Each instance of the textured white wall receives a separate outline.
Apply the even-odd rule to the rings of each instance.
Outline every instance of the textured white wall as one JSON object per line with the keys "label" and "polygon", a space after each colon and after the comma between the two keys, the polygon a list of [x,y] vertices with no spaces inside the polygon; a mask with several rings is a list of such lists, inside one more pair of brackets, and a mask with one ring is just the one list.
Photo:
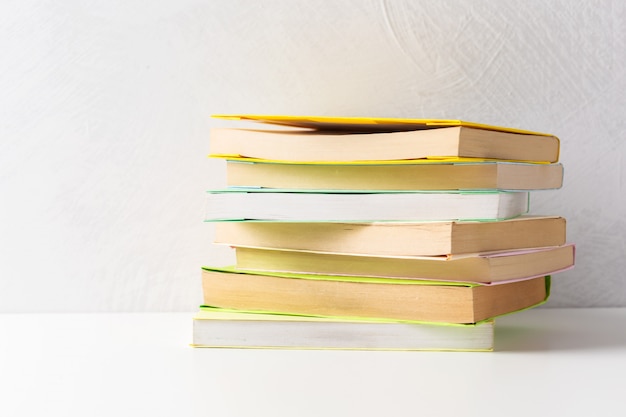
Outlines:
{"label": "textured white wall", "polygon": [[566,168],[566,185],[560,191],[535,194],[532,212],[563,215],[568,219],[570,240],[578,244],[578,268],[556,276],[551,306],[626,306],[626,235],[625,104],[625,17],[623,1],[310,1],[81,1],[15,1],[0,2],[0,267],[0,311],[90,311],[193,310],[200,302],[199,265],[231,258],[229,250],[211,247],[211,226],[200,223],[205,189],[220,184],[222,164],[206,160],[211,113],[270,113],[396,117],[446,117],[551,132],[562,138],[562,160]]}

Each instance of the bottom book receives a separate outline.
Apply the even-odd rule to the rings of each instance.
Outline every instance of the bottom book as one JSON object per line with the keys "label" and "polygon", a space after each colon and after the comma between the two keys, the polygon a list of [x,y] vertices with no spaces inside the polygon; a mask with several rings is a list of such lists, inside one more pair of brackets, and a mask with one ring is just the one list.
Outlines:
{"label": "bottom book", "polygon": [[494,346],[494,320],[488,320],[477,324],[459,325],[432,324],[411,322],[319,317],[244,312],[208,307],[202,307],[193,320],[193,347],[223,348],[311,349],[344,350],[403,350],[410,351],[419,350],[442,351],[492,351]]}

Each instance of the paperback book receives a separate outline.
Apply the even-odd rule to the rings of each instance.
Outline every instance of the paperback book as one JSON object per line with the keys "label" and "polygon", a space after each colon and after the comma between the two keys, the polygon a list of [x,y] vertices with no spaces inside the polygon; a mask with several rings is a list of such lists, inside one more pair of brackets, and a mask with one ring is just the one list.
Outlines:
{"label": "paperback book", "polygon": [[260,313],[206,307],[202,307],[195,316],[193,322],[193,346],[209,348],[260,348],[283,349],[366,350],[400,350],[404,351],[421,350],[450,351],[491,351],[494,347],[494,320],[487,320],[478,324],[460,325],[431,324],[406,321],[302,316],[295,315]]}
{"label": "paperback book", "polygon": [[327,253],[291,250],[282,250],[240,247],[236,247],[236,265],[239,270],[347,276],[368,276],[386,278],[400,278],[410,280],[436,280],[470,282],[485,284],[495,284],[510,281],[527,279],[556,273],[571,268],[574,264],[574,245],[566,244],[559,247],[537,248],[513,251],[437,256],[382,256]]}
{"label": "paperback book", "polygon": [[366,191],[334,190],[303,190],[285,189],[275,190],[233,187],[226,189],[207,191],[204,221],[231,221],[254,220],[277,221],[321,222],[388,221],[437,221],[460,220],[499,220],[511,218],[527,213],[529,205],[529,192],[508,192],[486,191],[462,192],[413,191],[397,192],[374,190]]}
{"label": "paperback book", "polygon": [[444,162],[429,160],[420,162],[412,160],[379,162],[375,164],[355,163],[333,164],[311,164],[255,162],[229,159],[226,164],[227,186],[235,186],[288,189],[300,189],[371,190],[496,190],[511,191],[556,189],[562,187],[563,175],[563,167],[560,163],[546,164],[517,163],[497,161],[473,162]]}
{"label": "paperback book", "polygon": [[382,222],[352,223],[330,222],[326,223],[290,222],[221,222],[216,224],[214,242],[231,246],[247,247],[380,256],[430,256],[515,250],[544,247],[560,246],[566,244],[566,220],[558,216],[535,216],[525,215],[513,219],[498,221],[450,221],[428,222]]}
{"label": "paperback book", "polygon": [[351,277],[243,271],[235,268],[204,267],[202,272],[203,300],[204,305],[229,309],[314,316],[353,317],[459,324],[475,323],[542,304],[549,297],[550,277],[542,277],[490,286],[471,283],[397,279],[369,277]]}
{"label": "paperback book", "polygon": [[288,126],[293,129],[245,129],[215,128],[211,130],[210,156],[223,158],[238,157],[297,162],[377,161],[417,159],[433,157],[461,157],[527,161],[532,162],[557,162],[559,155],[559,139],[552,135],[455,120],[358,118],[234,115],[217,115],[222,118],[254,121],[272,125]]}

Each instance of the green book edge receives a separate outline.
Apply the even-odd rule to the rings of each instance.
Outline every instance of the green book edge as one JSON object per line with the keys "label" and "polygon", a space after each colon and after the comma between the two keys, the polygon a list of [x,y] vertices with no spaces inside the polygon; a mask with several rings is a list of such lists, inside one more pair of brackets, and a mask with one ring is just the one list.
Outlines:
{"label": "green book edge", "polygon": [[217,267],[209,266],[203,266],[202,270],[230,273],[268,276],[285,278],[347,282],[366,283],[395,284],[410,285],[427,285],[471,287],[480,286],[481,284],[473,282],[447,281],[388,278],[361,276],[328,275],[266,271],[261,271],[241,270],[234,266]]}

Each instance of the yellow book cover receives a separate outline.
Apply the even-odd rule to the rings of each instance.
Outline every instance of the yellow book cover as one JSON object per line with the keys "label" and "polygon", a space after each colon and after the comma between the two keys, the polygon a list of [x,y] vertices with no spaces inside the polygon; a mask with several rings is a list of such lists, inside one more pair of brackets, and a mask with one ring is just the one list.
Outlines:
{"label": "yellow book cover", "polygon": [[217,118],[232,120],[256,122],[262,128],[212,128],[210,140],[210,156],[229,159],[242,158],[288,163],[364,163],[368,161],[419,160],[475,161],[494,160],[523,161],[537,163],[557,162],[559,153],[559,139],[553,135],[513,128],[449,119],[410,119],[388,118],[247,115],[213,115]]}
{"label": "yellow book cover", "polygon": [[505,132],[534,135],[551,136],[551,134],[519,129],[465,121],[455,119],[401,118],[357,117],[317,116],[278,115],[230,114],[214,114],[214,118],[237,120],[245,120],[286,126],[324,130],[374,131],[378,130],[385,131],[396,131],[426,129],[456,126],[468,127]]}

